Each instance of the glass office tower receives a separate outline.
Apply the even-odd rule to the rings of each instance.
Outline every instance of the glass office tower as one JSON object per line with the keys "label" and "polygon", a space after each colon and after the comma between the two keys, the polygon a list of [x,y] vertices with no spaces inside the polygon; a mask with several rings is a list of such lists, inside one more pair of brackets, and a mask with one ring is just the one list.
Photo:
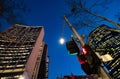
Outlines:
{"label": "glass office tower", "polygon": [[113,77],[115,79],[120,79],[120,30],[116,30],[109,27],[105,25],[103,25],[99,27],[98,28],[91,32],[90,36],[88,38],[88,42],[91,47],[93,50],[98,52],[98,48],[99,50],[99,54],[102,55],[107,54],[112,55],[110,56],[114,59],[111,61],[105,62],[104,64],[106,67],[111,77]]}
{"label": "glass office tower", "polygon": [[[37,78],[39,79],[39,76],[38,76],[41,72],[42,71],[44,71],[41,79],[47,79],[48,71],[48,61],[47,46],[44,41],[44,29],[43,27],[31,26],[31,27],[23,25],[15,24],[8,29],[0,33],[0,78],[3,79],[37,79]],[[40,71],[41,68],[41,66],[44,62],[44,68]]]}

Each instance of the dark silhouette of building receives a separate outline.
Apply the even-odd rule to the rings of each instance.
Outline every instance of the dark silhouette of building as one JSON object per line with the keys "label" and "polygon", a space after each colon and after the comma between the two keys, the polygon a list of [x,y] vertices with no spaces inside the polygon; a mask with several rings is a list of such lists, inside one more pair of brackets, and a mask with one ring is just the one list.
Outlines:
{"label": "dark silhouette of building", "polygon": [[105,25],[103,25],[99,27],[93,31],[91,33],[88,39],[88,42],[91,47],[95,52],[99,52],[100,56],[101,55],[109,54],[113,59],[113,60],[107,62],[103,62],[109,73],[111,77],[113,77],[115,79],[120,79],[120,30],[116,30],[109,27]]}
{"label": "dark silhouette of building", "polygon": [[70,76],[65,76],[62,78],[58,77],[55,79],[98,79],[98,76],[96,75],[89,75],[85,76],[84,74],[84,76],[72,75]]}
{"label": "dark silhouette of building", "polygon": [[43,27],[31,26],[31,27],[23,25],[15,24],[8,29],[0,33],[0,79],[48,79],[48,64],[49,60],[47,51],[48,49],[48,48],[43,39],[44,39],[44,29]]}

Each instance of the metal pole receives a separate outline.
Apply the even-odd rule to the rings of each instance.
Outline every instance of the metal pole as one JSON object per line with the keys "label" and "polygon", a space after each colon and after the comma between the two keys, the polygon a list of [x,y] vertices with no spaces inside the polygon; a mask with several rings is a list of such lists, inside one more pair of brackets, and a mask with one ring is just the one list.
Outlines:
{"label": "metal pole", "polygon": [[79,36],[79,35],[72,25],[68,20],[65,15],[64,18],[66,22],[72,31],[79,41],[81,46],[83,47],[85,45],[84,41],[83,41],[81,36]]}

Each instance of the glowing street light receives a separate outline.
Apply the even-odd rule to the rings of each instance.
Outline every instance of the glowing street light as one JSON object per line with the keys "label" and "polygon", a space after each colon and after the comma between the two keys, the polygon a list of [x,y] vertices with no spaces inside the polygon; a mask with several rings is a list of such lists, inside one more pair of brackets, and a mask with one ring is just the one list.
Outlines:
{"label": "glowing street light", "polygon": [[64,37],[60,38],[59,42],[61,43],[59,44],[64,44],[65,42],[64,38],[62,38]]}

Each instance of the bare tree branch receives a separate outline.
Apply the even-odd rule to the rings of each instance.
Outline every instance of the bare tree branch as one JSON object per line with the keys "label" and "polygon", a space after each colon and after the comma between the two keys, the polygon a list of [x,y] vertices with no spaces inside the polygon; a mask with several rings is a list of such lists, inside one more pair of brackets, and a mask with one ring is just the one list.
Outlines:
{"label": "bare tree branch", "polygon": [[[95,11],[95,10],[99,12],[98,9],[105,10],[103,9],[107,9],[107,8],[106,4],[107,5],[112,2],[109,0],[97,0],[90,5],[91,4],[87,5],[88,0],[87,2],[87,0],[71,0],[74,1],[73,3],[69,3],[69,1],[72,1],[70,0],[68,0],[68,7],[69,5],[71,8],[71,14],[70,12],[71,16],[68,16],[75,19],[72,20],[75,25],[79,25],[79,27],[92,26],[90,25],[95,26],[97,26],[101,23],[99,22],[105,21],[110,23],[119,28],[120,28],[120,24],[109,19],[105,17],[100,15],[96,12]],[[103,14],[103,11],[102,12]]]}
{"label": "bare tree branch", "polygon": [[[5,21],[11,24],[16,23],[24,23],[23,19],[22,18],[23,13],[28,11],[28,9],[26,3],[25,4],[24,0],[0,0],[0,21],[5,20],[7,20]],[[2,22],[1,23],[2,25]]]}

